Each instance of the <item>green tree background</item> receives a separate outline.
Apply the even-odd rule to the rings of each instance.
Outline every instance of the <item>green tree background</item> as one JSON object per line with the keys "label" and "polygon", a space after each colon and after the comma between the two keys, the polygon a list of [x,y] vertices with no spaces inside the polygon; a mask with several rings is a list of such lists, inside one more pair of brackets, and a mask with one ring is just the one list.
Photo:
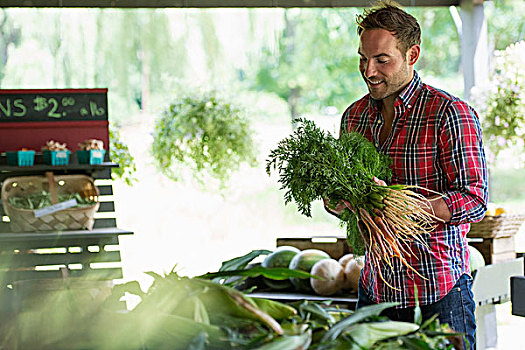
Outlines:
{"label": "green tree background", "polygon": [[[0,83],[3,88],[109,87],[109,115],[113,122],[122,125],[144,117],[140,112],[158,113],[176,93],[190,87],[217,87],[257,107],[257,118],[267,118],[273,108],[280,113],[277,101],[286,105],[289,120],[304,114],[339,115],[350,102],[367,93],[357,70],[357,42],[355,15],[363,10],[358,8],[292,9],[134,9],[125,10],[103,9],[9,9],[0,11]],[[426,81],[461,96],[462,92],[459,37],[449,8],[408,7],[409,11],[419,20],[423,29],[422,55],[416,67]],[[490,48],[503,49],[512,43],[524,39],[525,2],[517,0],[499,0],[485,3]],[[272,102],[258,106],[262,98]]]}

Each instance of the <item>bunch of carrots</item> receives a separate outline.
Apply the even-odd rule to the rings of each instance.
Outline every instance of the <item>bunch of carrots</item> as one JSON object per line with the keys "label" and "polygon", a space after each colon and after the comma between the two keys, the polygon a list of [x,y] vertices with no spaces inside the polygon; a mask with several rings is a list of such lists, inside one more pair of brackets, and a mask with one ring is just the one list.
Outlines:
{"label": "bunch of carrots", "polygon": [[[316,200],[329,199],[329,208],[342,200],[347,201],[354,210],[342,212],[340,219],[347,227],[348,240],[355,253],[367,252],[369,262],[378,267],[382,261],[392,269],[394,259],[399,259],[401,263],[421,277],[425,278],[408,263],[409,256],[415,254],[410,247],[414,242],[424,248],[428,248],[423,236],[431,232],[440,220],[432,212],[429,200],[415,191],[424,189],[418,187],[398,184],[383,186],[374,181],[374,177],[389,181],[391,177],[390,163],[391,159],[386,155],[379,152],[367,139],[357,132],[342,133],[339,139],[317,127],[313,121],[299,118],[298,126],[292,135],[280,141],[275,149],[271,151],[266,164],[267,173],[278,170],[280,187],[285,191],[284,198],[286,203],[294,201],[302,215],[311,216],[311,203]],[[377,268],[380,277],[391,288],[396,289],[384,279],[380,268]]]}

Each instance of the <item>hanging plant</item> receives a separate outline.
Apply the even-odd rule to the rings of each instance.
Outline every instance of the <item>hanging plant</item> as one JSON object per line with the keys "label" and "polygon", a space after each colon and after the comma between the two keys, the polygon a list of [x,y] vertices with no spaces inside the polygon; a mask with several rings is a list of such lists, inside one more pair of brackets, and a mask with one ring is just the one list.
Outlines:
{"label": "hanging plant", "polygon": [[175,181],[181,180],[185,169],[190,170],[191,176],[202,184],[210,185],[210,179],[217,180],[219,187],[223,188],[229,180],[233,172],[237,171],[242,163],[246,163],[252,166],[256,165],[256,149],[251,128],[244,109],[235,106],[231,103],[220,98],[213,92],[195,93],[174,99],[163,112],[155,126],[151,151],[156,165],[161,172],[169,178]]}
{"label": "hanging plant", "polygon": [[493,158],[501,151],[509,148],[515,150],[517,154],[522,156],[521,165],[525,165],[523,154],[525,146],[525,40],[511,45],[504,50],[495,52],[494,63],[494,69],[489,85],[473,88],[473,103],[479,112],[482,124],[485,142]]}

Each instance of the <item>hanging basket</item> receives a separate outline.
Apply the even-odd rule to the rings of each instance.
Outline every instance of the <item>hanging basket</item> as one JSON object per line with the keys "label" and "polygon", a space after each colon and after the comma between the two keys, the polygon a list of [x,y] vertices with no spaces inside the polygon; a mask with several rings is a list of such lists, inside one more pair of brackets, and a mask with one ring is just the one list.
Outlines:
{"label": "hanging basket", "polygon": [[495,216],[485,216],[480,222],[471,224],[471,227],[467,237],[472,238],[488,238],[512,236],[518,232],[521,226],[525,221],[525,214],[502,214]]}
{"label": "hanging basket", "polygon": [[[32,176],[12,177],[4,180],[2,186],[2,202],[5,213],[10,217],[10,229],[14,232],[31,232],[71,230],[86,229],[91,230],[94,223],[94,214],[99,209],[99,204],[98,200],[99,192],[91,177],[83,175],[63,175],[51,177],[54,181],[54,186],[50,186],[49,179],[44,176]],[[50,192],[56,190],[56,195],[77,193],[82,197],[88,199],[95,203],[92,205],[68,208],[38,217],[35,216],[35,210],[27,209],[22,209],[14,206],[10,203],[9,198],[14,197],[25,197],[38,192],[46,191]]]}

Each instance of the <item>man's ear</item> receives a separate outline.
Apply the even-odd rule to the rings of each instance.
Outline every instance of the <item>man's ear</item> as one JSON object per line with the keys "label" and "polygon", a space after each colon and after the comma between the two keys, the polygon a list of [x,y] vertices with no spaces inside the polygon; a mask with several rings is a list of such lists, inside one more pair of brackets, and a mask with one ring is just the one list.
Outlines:
{"label": "man's ear", "polygon": [[420,46],[418,45],[414,45],[408,49],[407,54],[407,61],[409,65],[415,65],[419,57],[420,53]]}

